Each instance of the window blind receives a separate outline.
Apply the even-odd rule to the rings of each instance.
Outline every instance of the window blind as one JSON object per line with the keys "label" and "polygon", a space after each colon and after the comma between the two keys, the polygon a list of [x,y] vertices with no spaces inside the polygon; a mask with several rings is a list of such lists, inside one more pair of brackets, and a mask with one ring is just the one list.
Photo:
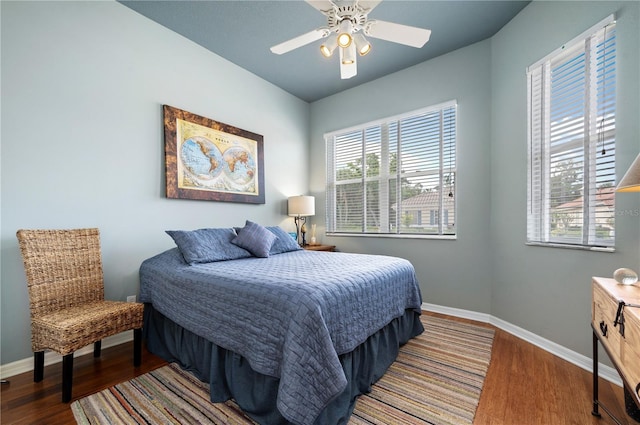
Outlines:
{"label": "window blind", "polygon": [[529,243],[589,248],[614,246],[615,238],[615,124],[616,36],[614,18],[610,16],[584,34],[568,43],[527,69],[528,92],[528,141],[529,145],[527,239]]}
{"label": "window blind", "polygon": [[421,110],[325,135],[327,147],[327,234],[422,235],[450,236],[456,234],[455,223],[456,105],[454,101]]}

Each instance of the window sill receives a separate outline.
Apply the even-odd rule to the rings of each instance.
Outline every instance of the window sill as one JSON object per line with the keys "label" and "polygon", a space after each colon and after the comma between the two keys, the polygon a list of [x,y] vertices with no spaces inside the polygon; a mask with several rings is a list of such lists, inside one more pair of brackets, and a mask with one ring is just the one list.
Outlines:
{"label": "window sill", "polygon": [[530,242],[526,242],[526,246],[534,246],[554,248],[560,248],[576,250],[581,250],[599,252],[611,253],[615,252],[615,247],[596,247],[573,245],[569,245],[554,243]]}
{"label": "window sill", "polygon": [[441,240],[457,240],[457,235],[443,235],[401,234],[382,234],[384,233],[376,234],[370,233],[366,234],[360,233],[326,233],[326,236],[337,237],[357,237],[380,238],[405,239],[418,239]]}

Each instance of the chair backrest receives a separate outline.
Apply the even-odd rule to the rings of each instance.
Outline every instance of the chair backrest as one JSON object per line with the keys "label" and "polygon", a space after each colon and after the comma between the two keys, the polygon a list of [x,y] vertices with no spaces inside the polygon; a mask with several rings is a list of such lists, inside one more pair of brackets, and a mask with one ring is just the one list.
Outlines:
{"label": "chair backrest", "polygon": [[85,229],[53,230],[18,230],[17,235],[25,269],[29,294],[31,317],[70,307],[104,299],[104,286],[100,247],[99,230],[95,228]]}

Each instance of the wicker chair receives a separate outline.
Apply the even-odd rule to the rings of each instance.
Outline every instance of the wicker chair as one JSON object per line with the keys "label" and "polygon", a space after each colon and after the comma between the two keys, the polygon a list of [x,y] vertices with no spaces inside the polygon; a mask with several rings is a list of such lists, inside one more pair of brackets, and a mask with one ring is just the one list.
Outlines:
{"label": "wicker chair", "polygon": [[73,368],[73,352],[85,346],[94,344],[94,357],[100,357],[101,339],[129,330],[134,329],[134,368],[141,364],[141,345],[143,317],[143,304],[111,301],[105,301],[99,230],[93,229],[53,230],[18,230],[17,234],[26,274],[30,304],[32,350],[34,354],[34,382],[42,381],[44,373],[44,350],[49,349],[63,355],[62,402],[71,401]]}

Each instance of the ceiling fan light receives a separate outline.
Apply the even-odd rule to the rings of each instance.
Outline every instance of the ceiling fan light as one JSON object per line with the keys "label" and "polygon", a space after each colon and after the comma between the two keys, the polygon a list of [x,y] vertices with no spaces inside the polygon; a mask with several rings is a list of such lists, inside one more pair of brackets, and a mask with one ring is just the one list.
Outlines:
{"label": "ceiling fan light", "polygon": [[355,54],[355,46],[351,46],[346,48],[341,48],[341,61],[343,65],[349,65],[354,64],[356,59]]}
{"label": "ceiling fan light", "polygon": [[357,47],[358,53],[360,56],[364,56],[370,52],[372,47],[370,43],[362,34],[358,32],[354,36],[354,40]]}
{"label": "ceiling fan light", "polygon": [[350,47],[346,48],[340,48],[340,71],[341,79],[348,79],[353,77],[357,75],[356,52],[356,48],[354,43]]}
{"label": "ceiling fan light", "polygon": [[352,38],[350,34],[346,33],[341,33],[338,37],[337,42],[340,47],[345,48],[346,48],[350,46],[352,42]]}
{"label": "ceiling fan light", "polygon": [[337,44],[342,48],[346,48],[350,46],[353,40],[352,36],[351,34],[353,30],[353,24],[349,19],[345,19],[340,22],[339,27],[339,33],[337,39]]}
{"label": "ceiling fan light", "polygon": [[323,56],[327,58],[331,57],[334,51],[338,44],[337,43],[337,35],[333,35],[330,37],[320,46],[320,50]]}
{"label": "ceiling fan light", "polygon": [[371,50],[371,45],[372,44],[368,43],[361,47],[357,49],[360,56],[364,56],[368,54]]}

